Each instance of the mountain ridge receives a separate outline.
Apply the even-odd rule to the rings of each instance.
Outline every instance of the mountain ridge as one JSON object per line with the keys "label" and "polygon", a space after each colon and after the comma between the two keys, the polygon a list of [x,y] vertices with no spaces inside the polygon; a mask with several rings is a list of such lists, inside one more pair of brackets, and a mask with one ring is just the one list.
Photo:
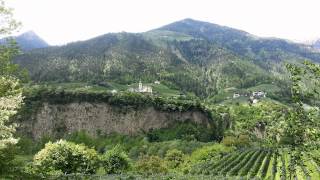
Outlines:
{"label": "mountain ridge", "polygon": [[35,82],[89,82],[98,83],[104,81],[113,81],[123,84],[129,84],[141,80],[145,82],[152,82],[159,79],[171,86],[186,91],[190,91],[200,96],[209,96],[217,93],[226,88],[232,87],[245,88],[261,84],[275,83],[279,86],[283,86],[286,77],[284,63],[306,60],[320,62],[320,53],[310,51],[305,45],[289,42],[287,40],[258,38],[244,31],[206,22],[189,19],[185,19],[142,33],[109,33],[84,41],[69,43],[65,45],[31,50],[16,58],[16,62],[30,71],[31,77]]}
{"label": "mountain ridge", "polygon": [[20,35],[7,37],[0,40],[3,43],[7,42],[6,41],[6,39],[11,39],[15,40],[19,47],[22,51],[29,51],[33,49],[44,48],[49,47],[49,44],[45,41],[33,31],[31,30],[29,31],[27,31],[21,34]]}

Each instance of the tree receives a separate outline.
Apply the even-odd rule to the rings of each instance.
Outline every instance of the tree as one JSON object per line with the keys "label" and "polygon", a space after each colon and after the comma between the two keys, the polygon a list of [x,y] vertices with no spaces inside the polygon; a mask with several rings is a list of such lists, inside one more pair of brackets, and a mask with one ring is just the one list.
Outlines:
{"label": "tree", "polygon": [[60,140],[55,143],[48,142],[45,146],[45,148],[38,152],[34,157],[34,161],[33,161],[35,168],[37,172],[46,175],[50,175],[69,174],[76,173],[91,174],[95,173],[99,166],[99,158],[97,152],[93,149],[87,147],[81,144],[80,145],[70,142],[64,140]]}
{"label": "tree", "polygon": [[212,144],[214,145],[206,146],[205,146],[196,150],[191,154],[190,158],[192,162],[197,163],[203,161],[216,161],[222,157],[225,154],[232,152],[235,149],[232,147],[228,147],[222,144]]}
{"label": "tree", "polygon": [[147,175],[160,174],[164,174],[168,172],[168,168],[164,160],[157,156],[149,156],[145,155],[145,156],[140,157],[136,164],[136,169],[138,172],[139,173]]}
{"label": "tree", "polygon": [[107,174],[118,174],[123,172],[129,169],[130,165],[129,163],[130,161],[126,153],[121,150],[119,146],[115,146],[114,148],[106,152],[102,157],[102,163],[104,167]]}
{"label": "tree", "polygon": [[[304,102],[306,98],[306,88],[303,87],[307,84],[309,89],[313,89],[312,93],[312,97],[319,95],[320,66],[315,64],[311,62],[305,61],[302,65],[292,64],[287,64],[287,68],[290,73],[290,77],[292,82],[291,93],[292,93],[293,109],[289,111],[285,119],[285,122],[283,126],[284,132],[293,140],[289,146],[291,152],[290,156],[289,168],[290,178],[297,178],[295,173],[297,166],[304,166],[302,162],[302,157],[304,153],[307,153],[316,148],[319,148],[319,144],[318,142],[320,135],[320,123],[318,118],[314,114],[312,110],[308,110],[304,108]],[[310,96],[310,93],[307,94]]]}
{"label": "tree", "polygon": [[[0,149],[5,147],[10,144],[14,144],[18,141],[12,136],[15,130],[15,125],[13,124],[10,125],[9,122],[10,117],[14,115],[21,104],[23,99],[21,87],[19,83],[19,78],[23,73],[19,70],[18,66],[11,63],[13,57],[19,52],[16,44],[12,41],[8,39],[7,43],[0,45]],[[12,9],[6,7],[4,1],[0,0],[0,19],[1,23],[0,28],[0,36],[5,36],[9,35],[19,27],[19,23],[13,19]]]}
{"label": "tree", "polygon": [[173,150],[168,150],[165,156],[165,161],[166,159],[169,168],[174,169],[180,166],[184,161],[184,156],[185,156],[183,152],[179,150],[175,149],[171,149]]}

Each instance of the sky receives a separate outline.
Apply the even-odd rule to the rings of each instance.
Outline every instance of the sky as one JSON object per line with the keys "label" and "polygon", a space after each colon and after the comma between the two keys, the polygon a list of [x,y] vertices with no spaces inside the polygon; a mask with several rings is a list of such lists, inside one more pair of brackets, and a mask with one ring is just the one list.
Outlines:
{"label": "sky", "polygon": [[182,19],[189,18],[231,27],[243,30],[255,35],[263,37],[277,37],[301,42],[302,41],[311,40],[320,37],[320,0],[6,0],[7,5],[14,9],[15,18],[24,24],[20,31],[34,30],[36,33],[51,45],[60,45],[79,40],[85,40],[93,37],[111,32],[144,32]]}

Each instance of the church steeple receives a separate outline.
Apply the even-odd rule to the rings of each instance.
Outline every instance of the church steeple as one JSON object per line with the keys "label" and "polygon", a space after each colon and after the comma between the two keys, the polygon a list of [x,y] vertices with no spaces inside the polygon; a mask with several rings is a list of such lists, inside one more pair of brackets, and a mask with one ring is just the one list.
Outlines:
{"label": "church steeple", "polygon": [[138,87],[140,91],[143,89],[141,79],[139,82],[139,87]]}

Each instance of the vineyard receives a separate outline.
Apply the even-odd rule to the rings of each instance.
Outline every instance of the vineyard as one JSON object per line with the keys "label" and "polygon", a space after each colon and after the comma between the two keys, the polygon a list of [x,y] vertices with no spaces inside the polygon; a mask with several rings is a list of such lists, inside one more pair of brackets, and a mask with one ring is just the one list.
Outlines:
{"label": "vineyard", "polygon": [[[190,172],[194,174],[203,174],[220,176],[233,177],[238,177],[241,179],[273,179],[280,180],[289,179],[289,175],[288,166],[290,161],[288,151],[284,150],[279,151],[275,151],[267,149],[253,149],[249,150],[245,150],[238,152],[232,153],[225,156],[217,162],[207,162],[200,164]],[[306,180],[320,179],[320,164],[318,160],[309,156],[305,155],[302,160],[301,164],[297,169],[295,173],[298,179],[308,179]]]}

